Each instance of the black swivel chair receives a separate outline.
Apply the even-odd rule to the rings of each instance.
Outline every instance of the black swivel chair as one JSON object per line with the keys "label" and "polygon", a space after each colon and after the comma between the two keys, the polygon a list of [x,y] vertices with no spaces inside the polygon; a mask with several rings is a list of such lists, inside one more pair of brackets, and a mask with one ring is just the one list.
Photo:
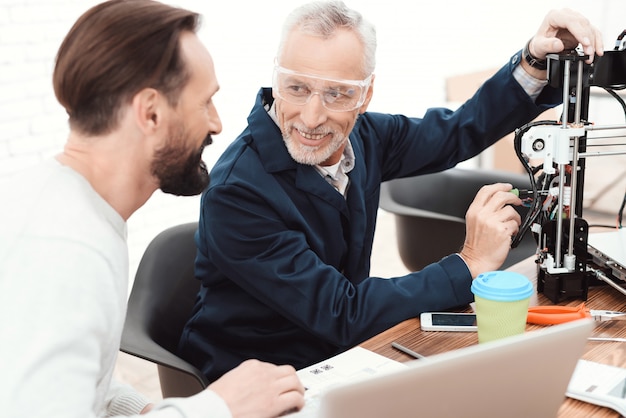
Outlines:
{"label": "black swivel chair", "polygon": [[157,364],[158,373],[163,397],[186,397],[199,392],[208,386],[208,380],[198,369],[175,354],[182,330],[191,313],[200,285],[194,276],[194,264],[196,249],[193,235],[197,229],[197,221],[172,227],[162,232],[152,240],[141,259],[129,299],[127,315],[121,342],[121,351]]}
{"label": "black swivel chair", "polygon": [[[528,175],[494,170],[452,168],[443,172],[393,180],[383,183],[381,189],[380,208],[395,215],[397,244],[401,260],[408,270],[417,271],[447,255],[458,252],[464,243],[465,233],[465,214],[479,189],[484,185],[499,182],[511,183],[514,187],[526,189],[530,188]],[[509,255],[501,268],[504,269],[534,254],[537,246],[532,234],[528,232],[518,246],[510,251]],[[517,208],[524,218],[526,208]]]}

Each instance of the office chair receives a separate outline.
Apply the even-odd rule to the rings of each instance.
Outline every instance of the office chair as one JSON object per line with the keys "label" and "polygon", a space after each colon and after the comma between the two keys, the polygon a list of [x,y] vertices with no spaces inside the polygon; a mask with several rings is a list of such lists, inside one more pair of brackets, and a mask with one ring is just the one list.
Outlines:
{"label": "office chair", "polygon": [[[499,182],[511,183],[514,187],[526,189],[530,188],[530,182],[527,175],[494,170],[452,168],[442,172],[406,178],[396,179],[383,183],[381,187],[380,208],[395,215],[397,244],[400,257],[405,267],[411,271],[417,271],[449,254],[459,252],[464,242],[465,234],[465,214],[479,189],[484,185]],[[527,233],[519,245],[511,250],[501,269],[504,269],[536,253],[537,244],[531,233]],[[527,209],[516,207],[523,217]]]}
{"label": "office chair", "polygon": [[139,265],[129,299],[126,320],[123,331],[120,350],[143,359],[156,363],[163,397],[186,397],[199,392],[208,386],[208,381],[201,371],[176,355],[177,346],[184,326],[190,315],[201,283],[194,276],[194,263],[196,252],[194,237],[197,226],[197,221],[168,228],[156,236],[151,242],[143,255]]}

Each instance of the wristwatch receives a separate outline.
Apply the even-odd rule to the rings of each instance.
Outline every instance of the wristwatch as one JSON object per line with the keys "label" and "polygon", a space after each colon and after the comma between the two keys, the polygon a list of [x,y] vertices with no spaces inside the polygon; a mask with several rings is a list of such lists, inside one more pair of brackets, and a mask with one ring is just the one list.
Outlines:
{"label": "wristwatch", "polygon": [[523,50],[522,55],[525,61],[533,68],[540,70],[547,70],[547,59],[539,59],[535,57],[530,53],[529,47],[531,39],[526,44]]}

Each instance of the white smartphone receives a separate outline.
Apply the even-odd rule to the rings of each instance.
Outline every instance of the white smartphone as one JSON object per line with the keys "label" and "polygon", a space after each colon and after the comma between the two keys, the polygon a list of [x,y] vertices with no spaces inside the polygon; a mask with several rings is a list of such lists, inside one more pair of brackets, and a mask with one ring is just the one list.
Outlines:
{"label": "white smartphone", "polygon": [[474,313],[433,312],[423,312],[420,316],[421,329],[425,331],[445,331],[468,332],[473,332],[477,331],[476,316]]}

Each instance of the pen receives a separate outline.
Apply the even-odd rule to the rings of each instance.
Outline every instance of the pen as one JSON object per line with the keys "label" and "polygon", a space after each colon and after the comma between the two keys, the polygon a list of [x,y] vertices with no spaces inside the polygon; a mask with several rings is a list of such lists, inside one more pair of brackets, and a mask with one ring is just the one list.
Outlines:
{"label": "pen", "polygon": [[622,342],[626,342],[626,338],[606,337],[589,337],[588,340],[593,341],[603,341]]}
{"label": "pen", "polygon": [[392,342],[391,345],[395,348],[417,359],[425,359],[426,357],[412,350],[411,350],[396,342]]}

